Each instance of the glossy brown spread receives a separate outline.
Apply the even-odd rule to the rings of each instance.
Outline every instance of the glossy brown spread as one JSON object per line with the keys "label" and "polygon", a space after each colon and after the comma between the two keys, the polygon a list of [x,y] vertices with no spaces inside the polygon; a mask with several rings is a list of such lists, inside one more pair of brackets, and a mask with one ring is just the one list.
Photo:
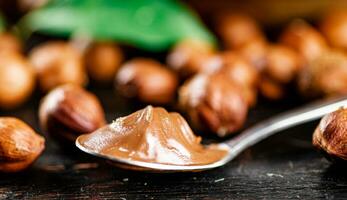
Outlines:
{"label": "glossy brown spread", "polygon": [[99,129],[93,133],[80,136],[77,140],[79,144],[90,151],[104,155],[123,159],[146,162],[177,165],[196,165],[213,163],[225,157],[226,151],[220,147],[215,145],[204,147],[201,143],[201,138],[195,135],[183,117],[177,113],[168,113],[164,108],[148,106],[128,116],[120,118],[108,125]]}

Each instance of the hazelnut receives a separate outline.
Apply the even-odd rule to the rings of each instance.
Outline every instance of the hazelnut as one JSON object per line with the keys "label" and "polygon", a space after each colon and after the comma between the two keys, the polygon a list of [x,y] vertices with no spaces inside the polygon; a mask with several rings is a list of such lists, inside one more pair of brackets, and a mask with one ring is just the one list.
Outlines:
{"label": "hazelnut", "polygon": [[172,49],[167,58],[167,63],[169,67],[176,71],[184,78],[188,77],[195,74],[199,72],[203,69],[203,65],[206,59],[214,53],[214,49],[212,45],[201,41],[195,40],[184,40],[180,42]]}
{"label": "hazelnut", "polygon": [[264,37],[262,32],[256,21],[249,16],[242,14],[226,14],[228,15],[223,15],[218,19],[217,24],[217,31],[220,35],[226,47],[232,49],[239,48],[248,43]]}
{"label": "hazelnut", "polygon": [[22,45],[20,40],[12,34],[7,32],[2,32],[4,33],[0,33],[0,51],[12,52],[16,52],[18,53],[22,51]]}
{"label": "hazelnut", "polygon": [[65,42],[60,42],[57,41],[53,42],[49,42],[41,45],[33,49],[30,54],[29,58],[37,74],[40,87],[43,91],[49,91],[55,87],[63,84],[70,83],[83,86],[87,83],[87,76],[84,68],[81,54],[74,48],[69,44]]}
{"label": "hazelnut", "polygon": [[129,61],[124,64],[120,69],[116,77],[116,85],[117,89],[123,96],[131,98],[136,97],[140,100],[147,103],[160,104],[165,104],[170,103],[174,99],[176,90],[178,85],[178,81],[177,76],[173,72],[166,68],[155,60],[142,58],[138,58]]}
{"label": "hazelnut", "polygon": [[41,127],[44,131],[55,136],[73,141],[81,134],[92,132],[105,124],[105,118],[103,109],[99,101],[95,95],[76,85],[69,84],[67,85],[63,85],[56,88],[47,94],[42,101],[39,108],[39,119]]}
{"label": "hazelnut", "polygon": [[263,39],[257,39],[248,42],[238,49],[236,51],[242,56],[259,71],[262,71],[264,68],[266,64],[266,58],[268,46],[267,41],[266,41]]}
{"label": "hazelnut", "polygon": [[204,74],[198,74],[183,84],[179,91],[179,103],[182,110],[186,112],[195,126],[201,128],[205,126],[210,130],[219,136],[222,137],[232,133],[240,129],[245,121],[248,109],[247,103],[245,100],[239,87],[233,82],[222,74],[214,74],[210,75]]}
{"label": "hazelnut", "polygon": [[323,19],[321,23],[321,28],[322,32],[325,36],[330,44],[335,47],[347,49],[347,14],[346,10],[335,10],[335,11],[328,13]]}
{"label": "hazelnut", "polygon": [[271,79],[266,77],[262,77],[259,83],[259,90],[262,96],[270,100],[278,100],[283,98],[285,94],[285,90],[284,86],[277,82]]}
{"label": "hazelnut", "polygon": [[0,117],[0,172],[15,172],[23,170],[30,166],[38,157],[44,149],[44,138],[39,135],[31,128],[25,123],[18,119],[10,117]]}
{"label": "hazelnut", "polygon": [[85,57],[85,62],[87,67],[88,73],[90,77],[98,82],[103,83],[108,83],[112,82],[117,71],[123,59],[123,54],[120,48],[116,45],[112,43],[102,42],[100,43],[96,43],[91,46],[87,51]]}
{"label": "hazelnut", "polygon": [[35,79],[34,72],[32,68],[25,58],[21,55],[17,53],[11,52],[0,52],[0,108],[5,109],[10,109],[18,106],[22,104],[32,94],[34,87],[35,83]]}
{"label": "hazelnut", "polygon": [[327,47],[326,41],[325,40],[321,33],[305,22],[301,20],[296,20],[289,24],[289,26],[285,29],[280,38],[281,43],[290,47],[294,49],[308,61],[310,61],[314,59],[318,56],[323,52],[324,52]]}
{"label": "hazelnut", "polygon": [[242,57],[235,53],[230,51],[226,51],[219,54],[211,58],[207,64],[208,65],[205,69],[205,71],[212,71],[216,73],[222,73],[226,75],[237,84],[244,87],[255,87],[257,83],[258,79],[258,74],[257,70],[253,67]]}
{"label": "hazelnut", "polygon": [[205,62],[204,72],[211,73],[216,73],[223,74],[238,86],[239,86],[246,100],[250,106],[254,105],[256,102],[256,89],[258,81],[258,71],[239,55],[233,52],[223,52],[212,57]]}
{"label": "hazelnut", "polygon": [[302,93],[307,96],[315,97],[320,96],[333,96],[338,95],[347,94],[347,56],[343,52],[335,51],[328,51],[318,57],[302,69],[300,73],[298,82],[299,88]]}
{"label": "hazelnut", "polygon": [[313,145],[318,149],[325,153],[333,160],[342,160],[347,161],[347,134],[346,130],[347,124],[347,109],[341,107],[340,109],[327,115],[322,118],[319,124],[315,130],[313,134]]}
{"label": "hazelnut", "polygon": [[293,50],[285,46],[281,45],[272,45],[268,47],[267,60],[267,64],[265,70],[265,74],[267,75],[274,80],[275,80],[282,84],[286,84],[292,81],[297,75],[302,65],[302,63],[300,55]]}

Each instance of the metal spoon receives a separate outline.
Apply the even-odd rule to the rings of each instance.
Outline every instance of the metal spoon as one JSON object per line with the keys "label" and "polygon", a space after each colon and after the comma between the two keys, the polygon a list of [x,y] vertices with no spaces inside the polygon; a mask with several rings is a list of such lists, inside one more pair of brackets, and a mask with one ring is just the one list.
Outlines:
{"label": "metal spoon", "polygon": [[129,169],[138,170],[160,172],[178,172],[201,171],[216,168],[224,165],[235,158],[243,151],[249,147],[259,142],[280,131],[306,122],[315,120],[342,107],[347,105],[347,98],[338,98],[340,99],[326,100],[312,103],[300,108],[292,110],[268,119],[253,126],[245,130],[235,137],[222,143],[218,144],[226,148],[228,152],[224,158],[214,163],[203,165],[196,165],[184,166],[161,164],[129,160],[113,157],[98,154],[85,148],[80,144],[78,138],[76,141],[76,146],[83,151],[87,153],[107,160],[120,167]]}

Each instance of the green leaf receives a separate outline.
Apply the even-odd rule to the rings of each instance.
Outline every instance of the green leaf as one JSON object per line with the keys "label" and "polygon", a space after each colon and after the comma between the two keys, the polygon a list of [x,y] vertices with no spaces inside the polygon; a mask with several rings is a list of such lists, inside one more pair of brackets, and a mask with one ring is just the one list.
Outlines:
{"label": "green leaf", "polygon": [[193,38],[203,40],[211,43],[215,43],[215,38],[185,6],[173,0],[53,0],[46,6],[30,13],[25,17],[21,23],[31,31],[39,31],[48,34],[70,36],[74,34],[80,34],[89,36],[97,40],[101,40],[112,39],[118,42],[132,45],[143,49],[155,51],[165,50],[178,41],[187,38]]}

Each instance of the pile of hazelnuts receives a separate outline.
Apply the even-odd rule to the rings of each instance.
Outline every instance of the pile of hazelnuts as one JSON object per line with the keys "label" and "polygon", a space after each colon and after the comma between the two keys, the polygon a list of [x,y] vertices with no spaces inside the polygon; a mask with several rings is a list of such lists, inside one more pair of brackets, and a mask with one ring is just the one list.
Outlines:
{"label": "pile of hazelnuts", "polygon": [[[176,44],[168,54],[166,65],[150,58],[135,58],[124,62],[123,50],[117,44],[110,42],[95,42],[82,49],[72,43],[64,41],[50,41],[33,48],[26,58],[22,52],[22,43],[13,35],[6,32],[0,34],[0,109],[13,109],[24,103],[31,95],[36,85],[47,95],[42,99],[39,110],[39,119],[42,130],[57,137],[73,141],[81,134],[92,132],[106,124],[104,111],[97,97],[83,88],[90,79],[100,83],[114,83],[117,92],[127,98],[135,98],[147,104],[163,105],[176,104],[195,127],[214,133],[221,137],[234,133],[241,129],[246,119],[248,110],[256,105],[258,93],[269,100],[278,100],[285,97],[289,85],[296,84],[303,96],[314,97],[322,97],[347,93],[347,12],[333,12],[326,15],[322,20],[319,27],[320,31],[303,20],[295,20],[286,27],[276,43],[269,42],[264,33],[254,19],[244,14],[231,14],[219,16],[216,22],[216,31],[223,44],[223,51],[219,50],[210,43],[192,39],[185,39]],[[44,148],[44,139],[23,122],[14,118],[0,117],[0,171],[17,171],[27,168],[40,154]]]}

